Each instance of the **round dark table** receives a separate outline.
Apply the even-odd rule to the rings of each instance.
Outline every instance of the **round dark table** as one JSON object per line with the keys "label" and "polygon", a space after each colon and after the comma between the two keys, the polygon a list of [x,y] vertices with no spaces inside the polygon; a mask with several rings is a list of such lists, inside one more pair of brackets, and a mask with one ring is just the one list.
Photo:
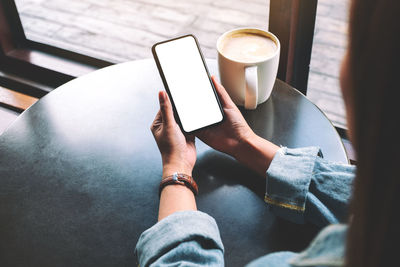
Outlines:
{"label": "round dark table", "polygon": [[[138,238],[143,231],[156,223],[158,208],[158,186],[162,172],[160,155],[149,128],[158,108],[157,93],[163,86],[153,60],[147,59],[112,66],[89,74],[74,80],[51,92],[22,114],[9,129],[0,136],[0,266],[135,266],[134,249]],[[296,225],[275,217],[262,200],[266,182],[251,183],[254,174],[231,158],[210,148],[197,140],[198,159],[193,173],[199,185],[198,208],[214,217],[218,223],[226,251],[225,258],[227,266],[241,266],[255,258],[273,251],[303,249],[319,230],[310,225]],[[291,147],[320,146],[326,159],[347,163],[346,153],[340,138],[332,125],[319,109],[296,90],[277,79],[271,98],[253,111],[243,111],[245,117],[256,133],[280,145]],[[207,60],[211,73],[217,74],[216,60]]]}

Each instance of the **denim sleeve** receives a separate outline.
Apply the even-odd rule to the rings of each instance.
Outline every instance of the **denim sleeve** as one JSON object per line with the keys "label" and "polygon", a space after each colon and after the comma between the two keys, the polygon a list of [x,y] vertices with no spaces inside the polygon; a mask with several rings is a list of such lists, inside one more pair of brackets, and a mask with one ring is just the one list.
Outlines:
{"label": "denim sleeve", "polygon": [[330,162],[322,158],[322,154],[319,148],[313,147],[294,149],[283,147],[276,154],[267,172],[267,176],[265,201],[277,215],[294,222],[299,223],[310,222],[319,226],[324,226],[342,221],[347,217],[347,208],[352,190],[352,183],[354,178],[355,166],[345,164]]}
{"label": "denim sleeve", "polygon": [[248,267],[262,267],[266,266],[271,267],[284,267],[305,266],[309,267],[314,266],[344,266],[345,250],[345,246],[347,231],[347,226],[340,224],[334,224],[326,227],[319,233],[305,250],[299,253],[289,252],[285,251],[272,253],[269,254],[254,260],[245,266]]}
{"label": "denim sleeve", "polygon": [[176,212],[160,221],[156,224],[141,234],[135,249],[140,267],[155,266],[224,266],[224,248],[220,236],[217,224],[213,218],[206,214],[199,211],[183,211],[181,212]]}

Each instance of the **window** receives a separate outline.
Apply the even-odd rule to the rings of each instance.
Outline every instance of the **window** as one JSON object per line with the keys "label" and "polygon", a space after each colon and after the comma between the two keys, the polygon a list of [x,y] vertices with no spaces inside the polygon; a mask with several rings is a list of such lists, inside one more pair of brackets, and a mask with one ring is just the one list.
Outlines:
{"label": "window", "polygon": [[233,28],[248,26],[259,27],[267,30],[268,22],[268,2],[261,0],[238,1],[228,0],[146,0],[137,1],[117,0],[112,1],[108,0],[97,1],[93,0],[15,0],[27,38],[39,42],[48,44],[112,62],[120,62],[151,57],[151,46],[156,42],[188,33],[192,33],[197,36],[206,57],[216,58],[216,40],[224,32]]}
{"label": "window", "polygon": [[[318,0],[298,1],[290,0],[248,0],[244,1],[228,0],[50,0],[0,0],[0,35],[1,39],[0,62],[0,81],[14,83],[12,88],[18,88],[23,92],[39,97],[56,87],[77,76],[114,63],[151,57],[150,46],[158,41],[191,32],[199,38],[205,57],[216,58],[215,42],[222,33],[233,28],[247,26],[268,29],[269,12],[272,3],[276,6],[284,7],[300,5],[308,23],[313,24],[315,14],[311,11]],[[339,67],[345,48],[347,21],[347,1],[332,0],[319,0],[318,5],[314,39],[308,84],[307,88],[298,88],[304,92],[308,87],[307,96],[322,109],[337,126],[342,127],[346,126],[343,102],[340,93],[338,79]],[[295,56],[293,60],[307,66],[307,58]],[[29,80],[14,79],[14,75],[22,73],[27,76],[23,78]],[[308,70],[299,73],[295,79],[307,76]],[[281,23],[280,28],[290,27],[288,23]],[[296,83],[279,77],[297,87]],[[297,32],[298,36],[310,36]]]}

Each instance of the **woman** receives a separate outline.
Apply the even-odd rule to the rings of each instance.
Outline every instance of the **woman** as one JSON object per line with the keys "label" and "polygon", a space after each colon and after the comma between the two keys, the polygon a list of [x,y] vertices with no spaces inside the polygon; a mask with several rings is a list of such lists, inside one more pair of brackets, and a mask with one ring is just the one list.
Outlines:
{"label": "woman", "polygon": [[[396,255],[399,239],[398,197],[400,185],[399,176],[395,168],[399,161],[400,140],[398,112],[396,106],[399,94],[397,82],[398,66],[400,59],[400,29],[396,18],[400,12],[400,2],[387,0],[353,0],[351,6],[349,47],[341,68],[341,85],[347,112],[349,133],[358,155],[356,177],[353,183],[354,167],[325,161],[317,148],[287,149],[279,147],[253,133],[221,85],[213,79],[227,118],[222,124],[200,132],[197,136],[211,147],[231,155],[242,163],[260,174],[260,179],[267,179],[266,201],[278,214],[294,221],[310,221],[321,226],[326,226],[307,249],[301,253],[283,252],[273,253],[252,262],[248,266],[389,266],[398,264]],[[143,233],[137,245],[140,266],[158,265],[175,266],[223,266],[223,247],[215,221],[209,216],[196,210],[195,198],[191,189],[182,185],[167,185],[161,191],[158,223]],[[161,153],[163,165],[163,177],[168,177],[177,172],[191,176],[196,159],[194,136],[183,136],[174,119],[171,105],[165,92],[159,92],[160,110],[151,128]],[[347,205],[353,185],[354,191],[350,207],[351,216],[347,216]],[[335,224],[345,219],[349,226]]]}

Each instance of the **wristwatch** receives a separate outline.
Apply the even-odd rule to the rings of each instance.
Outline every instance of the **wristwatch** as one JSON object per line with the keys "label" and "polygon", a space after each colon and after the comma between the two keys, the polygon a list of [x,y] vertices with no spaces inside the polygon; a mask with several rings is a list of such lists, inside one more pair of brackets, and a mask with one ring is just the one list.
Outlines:
{"label": "wristwatch", "polygon": [[198,193],[198,187],[196,183],[192,177],[188,175],[181,173],[174,172],[173,175],[168,176],[163,178],[160,183],[159,188],[159,195],[161,195],[161,190],[168,185],[182,185],[188,187],[196,196]]}

